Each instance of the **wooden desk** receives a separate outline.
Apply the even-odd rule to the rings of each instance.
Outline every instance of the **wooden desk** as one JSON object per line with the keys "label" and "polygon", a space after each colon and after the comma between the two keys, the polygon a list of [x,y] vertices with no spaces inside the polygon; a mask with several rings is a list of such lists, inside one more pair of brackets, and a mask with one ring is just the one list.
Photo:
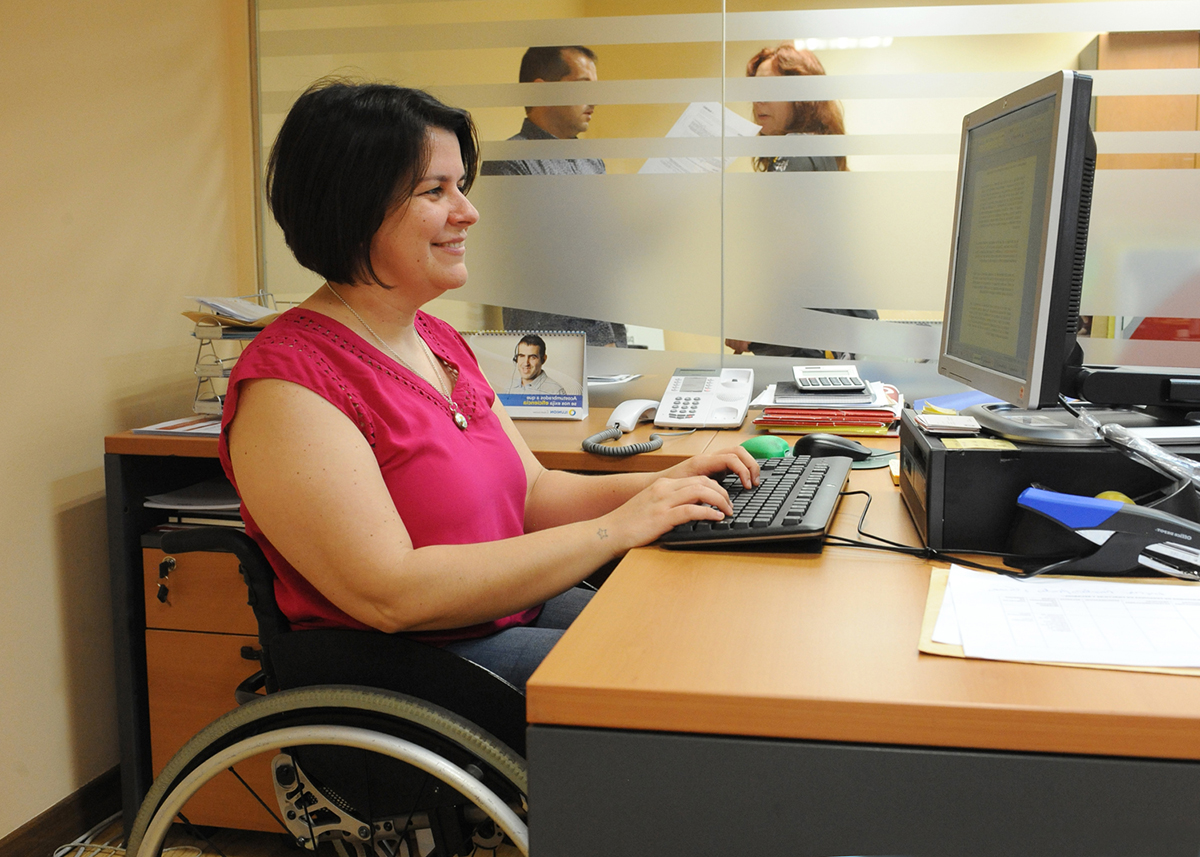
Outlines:
{"label": "wooden desk", "polygon": [[[627,458],[610,458],[587,453],[580,447],[584,439],[603,430],[612,408],[593,408],[583,421],[517,420],[517,427],[543,466],[554,469],[603,472],[657,471],[678,463],[711,447],[716,448],[734,444],[758,433],[753,428],[736,431],[702,430],[691,434],[667,435],[662,449]],[[217,438],[147,435],[126,431],[105,438],[105,452],[111,454],[161,457],[170,456],[217,459]],[[651,423],[644,423],[622,438],[621,444],[647,441],[654,430],[670,433],[670,429],[655,429]]]}
{"label": "wooden desk", "polygon": [[[540,857],[612,854],[616,843],[638,843],[630,853],[697,854],[1196,854],[1200,847],[1200,684],[1187,677],[977,661],[922,655],[916,649],[929,578],[928,563],[892,554],[829,546],[820,554],[683,553],[654,548],[631,552],[529,682],[528,699],[533,848]],[[851,487],[870,490],[873,500],[866,530],[917,545],[917,536],[885,471],[854,471]],[[851,537],[864,500],[845,498],[835,529]]]}

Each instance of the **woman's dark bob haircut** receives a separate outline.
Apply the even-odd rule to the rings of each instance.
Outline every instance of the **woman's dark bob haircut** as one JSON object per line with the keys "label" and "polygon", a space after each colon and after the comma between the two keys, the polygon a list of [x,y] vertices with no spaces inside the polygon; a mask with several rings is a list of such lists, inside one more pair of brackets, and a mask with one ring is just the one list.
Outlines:
{"label": "woman's dark bob haircut", "polygon": [[430,162],[429,130],[443,129],[457,136],[464,165],[464,192],[470,189],[478,168],[478,136],[468,111],[447,106],[423,91],[382,84],[324,80],[315,83],[297,99],[284,121],[269,158],[266,176],[270,209],[282,229],[287,244],[300,264],[332,282],[342,284],[381,283],[370,262],[371,241],[388,213],[408,201]]}

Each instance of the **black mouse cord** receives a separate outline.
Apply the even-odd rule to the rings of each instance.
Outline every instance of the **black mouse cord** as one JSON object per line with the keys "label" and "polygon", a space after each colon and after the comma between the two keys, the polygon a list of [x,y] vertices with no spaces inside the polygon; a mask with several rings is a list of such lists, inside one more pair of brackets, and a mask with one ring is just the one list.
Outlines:
{"label": "black mouse cord", "polygon": [[[1012,569],[988,565],[937,550],[930,547],[917,547],[905,545],[865,531],[864,524],[872,499],[869,492],[859,490],[842,492],[840,496],[845,497],[857,495],[865,497],[866,501],[856,528],[859,535],[875,542],[868,542],[827,534],[825,541],[829,544],[899,553],[927,560],[941,560],[1001,574],[1014,579],[1025,579],[1041,573],[1045,569],[1038,569],[1031,572],[1019,572]],[[1000,558],[1006,558],[1014,555],[1003,553],[978,550],[978,554]]]}

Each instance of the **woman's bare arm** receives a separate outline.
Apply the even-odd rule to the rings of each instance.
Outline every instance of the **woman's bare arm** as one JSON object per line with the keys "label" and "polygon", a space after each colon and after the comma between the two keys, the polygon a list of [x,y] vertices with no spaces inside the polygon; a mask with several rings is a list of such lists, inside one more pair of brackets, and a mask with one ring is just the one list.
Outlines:
{"label": "woman's bare arm", "polygon": [[[394,506],[371,449],[355,426],[335,407],[310,390],[285,381],[266,379],[243,382],[237,415],[227,431],[232,466],[243,499],[269,540],[291,564],[335,605],[364,624],[387,631],[440,629],[466,626],[502,617],[542,602],[571,587],[601,565],[686,520],[714,519],[729,508],[728,496],[714,481],[696,473],[657,481],[613,507],[612,503],[635,486],[622,479],[619,493],[559,492],[555,473],[541,470],[522,439],[518,447],[528,473],[535,466],[528,493],[533,498],[549,487],[558,496],[582,497],[589,511],[604,509],[586,519],[493,543],[415,547]],[[550,512],[535,512],[534,518],[552,519]]]}

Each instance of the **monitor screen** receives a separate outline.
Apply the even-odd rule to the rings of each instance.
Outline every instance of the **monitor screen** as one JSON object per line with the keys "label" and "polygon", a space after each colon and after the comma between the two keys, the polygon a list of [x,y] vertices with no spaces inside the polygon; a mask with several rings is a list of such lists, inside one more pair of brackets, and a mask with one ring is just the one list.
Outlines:
{"label": "monitor screen", "polygon": [[954,228],[939,372],[1020,407],[1038,407],[1056,403],[1065,364],[1074,349],[1095,155],[1088,122],[1091,78],[1065,71],[1007,96],[964,118]]}

